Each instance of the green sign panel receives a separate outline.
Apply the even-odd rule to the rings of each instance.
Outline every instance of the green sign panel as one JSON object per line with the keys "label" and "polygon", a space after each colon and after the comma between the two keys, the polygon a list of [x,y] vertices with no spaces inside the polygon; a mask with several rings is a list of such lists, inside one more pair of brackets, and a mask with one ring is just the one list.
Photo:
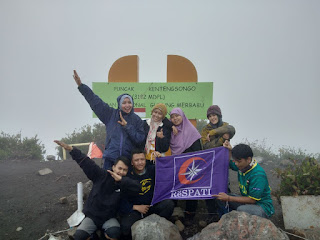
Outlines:
{"label": "green sign panel", "polygon": [[104,101],[114,108],[119,108],[116,100],[118,96],[124,93],[128,93],[133,97],[135,112],[142,117],[150,117],[152,108],[156,103],[164,103],[168,109],[168,113],[174,108],[178,107],[181,108],[189,119],[206,119],[206,112],[208,107],[212,105],[213,87],[213,82],[189,83],[115,83],[93,82],[93,91]]}

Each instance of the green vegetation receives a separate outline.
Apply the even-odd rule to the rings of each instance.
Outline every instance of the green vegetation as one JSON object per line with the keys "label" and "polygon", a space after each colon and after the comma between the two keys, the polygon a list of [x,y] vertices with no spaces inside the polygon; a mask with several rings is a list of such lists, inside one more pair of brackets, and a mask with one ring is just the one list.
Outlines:
{"label": "green vegetation", "polygon": [[1,132],[0,139],[0,160],[30,160],[28,159],[37,160],[44,160],[43,154],[45,154],[44,146],[38,139],[37,135],[31,138],[26,137],[22,139],[21,132],[15,135],[12,135]]}
{"label": "green vegetation", "polygon": [[255,156],[259,156],[267,160],[274,161],[275,161],[276,166],[282,160],[286,159],[287,160],[294,160],[298,162],[296,163],[301,163],[303,159],[309,158],[313,158],[317,161],[320,161],[320,154],[318,153],[314,154],[308,153],[300,148],[289,147],[285,146],[278,148],[278,150],[267,145],[265,140],[261,141],[256,140],[252,142],[245,140],[244,143],[248,144],[252,148],[254,155]]}
{"label": "green vegetation", "polygon": [[295,160],[291,160],[294,166],[289,166],[284,169],[277,168],[276,170],[277,176],[281,178],[280,188],[275,193],[278,199],[282,196],[287,196],[310,195],[320,195],[320,165],[318,161],[314,158],[307,157],[299,163],[299,161]]}
{"label": "green vegetation", "polygon": [[[61,141],[70,144],[80,143],[95,142],[99,148],[103,151],[106,137],[106,134],[105,125],[101,123],[97,123],[93,125],[93,127],[89,125],[84,126],[79,129],[75,129],[71,134],[67,134],[67,136],[61,139]],[[83,153],[87,153],[88,151],[88,146],[82,146],[78,147]],[[55,148],[58,150],[58,154],[62,160],[62,148],[58,146]],[[67,158],[71,158],[72,157],[68,154],[67,153]]]}

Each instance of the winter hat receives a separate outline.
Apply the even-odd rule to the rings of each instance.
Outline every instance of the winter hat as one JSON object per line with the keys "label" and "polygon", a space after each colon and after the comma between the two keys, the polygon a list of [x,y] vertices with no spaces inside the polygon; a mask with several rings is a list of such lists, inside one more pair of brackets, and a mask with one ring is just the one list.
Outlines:
{"label": "winter hat", "polygon": [[119,101],[119,107],[121,110],[122,102],[123,102],[125,98],[129,98],[129,99],[133,105],[133,101],[131,96],[127,94],[123,94],[125,95],[122,95]]}
{"label": "winter hat", "polygon": [[209,115],[212,114],[218,115],[220,118],[222,117],[221,110],[219,106],[217,105],[213,105],[209,107],[207,111],[207,118],[209,118]]}
{"label": "winter hat", "polygon": [[156,109],[158,109],[162,112],[163,116],[163,118],[165,118],[167,114],[167,109],[165,105],[166,104],[160,103],[157,104],[153,107],[151,112],[152,112]]}

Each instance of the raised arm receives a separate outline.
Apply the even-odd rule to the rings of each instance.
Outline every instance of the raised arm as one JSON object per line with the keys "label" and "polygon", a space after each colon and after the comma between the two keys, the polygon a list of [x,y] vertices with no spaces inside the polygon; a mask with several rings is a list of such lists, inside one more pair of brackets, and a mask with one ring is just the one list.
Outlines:
{"label": "raised arm", "polygon": [[81,80],[76,71],[77,70],[73,70],[74,74],[73,77],[77,85],[80,86],[82,84]]}

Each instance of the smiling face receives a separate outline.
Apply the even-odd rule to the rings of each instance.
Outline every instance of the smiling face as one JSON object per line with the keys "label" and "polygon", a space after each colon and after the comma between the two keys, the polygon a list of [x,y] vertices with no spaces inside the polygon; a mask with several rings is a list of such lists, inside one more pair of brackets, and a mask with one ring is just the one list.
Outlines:
{"label": "smiling face", "polygon": [[134,171],[139,174],[143,172],[146,165],[146,161],[145,154],[143,153],[137,153],[132,155],[132,160],[131,162],[133,166]]}
{"label": "smiling face", "polygon": [[170,119],[172,123],[176,126],[180,125],[181,124],[183,120],[181,115],[174,113],[170,115]]}
{"label": "smiling face", "polygon": [[122,103],[121,106],[121,110],[125,112],[126,113],[130,113],[132,109],[132,103],[129,98],[125,98]]}
{"label": "smiling face", "polygon": [[218,123],[219,119],[218,115],[214,114],[210,114],[208,117],[209,121],[213,124],[216,125]]}
{"label": "smiling face", "polygon": [[128,166],[124,164],[124,162],[120,160],[120,161],[117,162],[117,164],[112,166],[112,171],[116,173],[117,175],[122,176],[122,177],[127,175],[128,170]]}
{"label": "smiling face", "polygon": [[151,116],[153,121],[155,122],[159,122],[163,120],[163,114],[160,109],[157,108],[152,111],[152,116]]}

